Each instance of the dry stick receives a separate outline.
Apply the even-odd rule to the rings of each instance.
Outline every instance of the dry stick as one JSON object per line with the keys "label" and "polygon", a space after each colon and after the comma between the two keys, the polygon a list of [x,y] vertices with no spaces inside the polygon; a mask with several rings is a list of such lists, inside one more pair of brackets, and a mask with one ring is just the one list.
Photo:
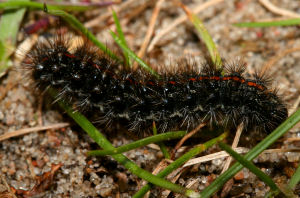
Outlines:
{"label": "dry stick", "polygon": [[[196,164],[199,164],[210,161],[217,159],[224,158],[230,156],[230,155],[225,152],[225,151],[222,151],[214,153],[199,157],[191,159],[185,163],[183,167],[190,166],[192,166]],[[243,147],[239,147],[234,149],[234,151],[238,153],[246,153],[250,150],[249,149]]]}
{"label": "dry stick", "polygon": [[183,143],[197,132],[202,128],[207,125],[205,124],[207,123],[202,123],[200,124],[194,129],[183,137],[177,144],[173,150],[172,153],[171,159],[174,159],[176,152],[182,145]]}
{"label": "dry stick", "polygon": [[26,160],[30,174],[32,179],[35,179],[37,175],[35,174],[34,167],[32,163],[32,161],[31,157],[27,157],[29,158],[26,158]]}
{"label": "dry stick", "polygon": [[38,109],[37,113],[38,117],[38,124],[39,126],[43,126],[43,121],[42,117],[43,113],[42,111],[43,103],[43,98],[45,97],[40,97],[38,100]]}
{"label": "dry stick", "polygon": [[[168,166],[170,163],[167,163],[169,162],[165,159],[163,159],[163,160],[159,162],[159,163],[156,167],[152,172],[153,175],[156,175]],[[148,198],[150,195],[150,191],[148,191],[146,195],[145,194],[144,198]],[[147,183],[144,179],[143,184],[143,186],[147,184]]]}
{"label": "dry stick", "polygon": [[[238,127],[234,140],[232,144],[232,149],[236,149],[242,132],[244,127],[243,128],[243,124],[240,124]],[[227,181],[223,187],[221,194],[221,197],[225,197],[229,192],[232,187],[233,183],[233,178],[231,178],[231,179]],[[233,157],[229,156],[226,161],[222,171],[221,174],[221,175],[229,168],[231,161],[232,163],[232,158]]]}
{"label": "dry stick", "polygon": [[[201,163],[214,160],[217,159],[224,158],[230,156],[229,154],[224,151],[219,151],[221,152],[215,152],[217,153],[210,154],[203,156],[191,159],[184,164],[183,167],[190,166]],[[240,153],[246,153],[250,150],[248,148],[240,147],[233,149],[235,152]]]}
{"label": "dry stick", "polygon": [[292,149],[269,149],[262,152],[261,154],[265,154],[278,153],[294,152],[300,152],[300,149],[294,148]]}
{"label": "dry stick", "polygon": [[9,91],[18,84],[18,81],[8,80],[7,84],[2,91],[1,89],[0,92],[1,95],[0,96],[0,101],[2,101],[6,96]]}
{"label": "dry stick", "polygon": [[126,27],[127,25],[130,21],[132,19],[138,16],[141,16],[141,13],[145,12],[143,11],[145,10],[149,7],[154,5],[154,1],[146,1],[146,2],[132,9],[132,10],[133,11],[128,14],[124,16],[124,18],[121,23],[123,27]]}
{"label": "dry stick", "polygon": [[[244,127],[243,128],[243,124],[240,124],[238,127],[234,140],[232,144],[232,149],[236,149],[239,141],[240,139],[240,137]],[[221,174],[223,174],[229,167],[232,160],[232,157],[228,157],[226,161],[222,171]]]}
{"label": "dry stick", "polygon": [[175,177],[176,177],[176,175],[180,174],[180,172],[186,167],[180,167],[174,170],[167,176],[166,175],[166,179],[170,180],[171,179]]}
{"label": "dry stick", "polygon": [[278,153],[294,152],[300,152],[300,151],[299,147],[298,149],[296,148],[292,148],[294,149],[269,149],[262,152],[261,154],[265,154]]}
{"label": "dry stick", "polygon": [[[104,14],[97,17],[83,24],[87,28],[91,28],[98,25],[103,21],[112,16],[112,12],[109,11],[105,13]],[[117,13],[127,8],[128,8],[129,5],[136,1],[137,0],[129,0],[125,2],[120,5],[121,6],[115,7],[114,5],[114,9],[116,13]]]}
{"label": "dry stick", "polygon": [[[188,17],[185,13],[184,15],[182,15],[178,18],[172,23],[164,29],[161,30],[152,40],[148,48],[147,47],[147,52],[149,52],[153,49],[156,44],[163,36],[167,34],[173,29],[177,26],[179,25],[188,19]],[[197,6],[196,8],[191,11],[196,14],[202,11],[203,10],[207,9],[209,7],[219,3],[225,0],[212,0],[207,2],[206,2]]]}
{"label": "dry stick", "polygon": [[159,162],[159,163],[156,167],[152,172],[152,174],[156,175],[157,174],[162,170],[167,167],[170,163],[165,159],[163,159],[163,160]]}
{"label": "dry stick", "polygon": [[221,196],[222,198],[227,196],[232,188],[232,187],[234,183],[234,182],[233,178],[232,178],[228,180],[224,185],[220,194],[220,198]]}
{"label": "dry stick", "polygon": [[8,139],[12,137],[14,137],[26,134],[33,132],[41,131],[43,130],[54,129],[61,128],[69,126],[69,123],[57,123],[59,124],[54,124],[46,126],[41,126],[37,127],[27,128],[22,129],[11,132],[8,132],[3,135],[0,136],[0,142],[4,140]]}
{"label": "dry stick", "polygon": [[0,175],[1,177],[2,183],[4,183],[5,187],[6,185],[7,190],[11,196],[11,197],[16,198],[17,198],[17,197],[8,184],[5,177],[3,176],[5,175]]}
{"label": "dry stick", "polygon": [[259,0],[259,2],[269,10],[274,13],[280,15],[289,17],[298,18],[300,17],[300,15],[296,13],[285,9],[279,8],[277,7],[268,0]]}
{"label": "dry stick", "polygon": [[[186,186],[187,188],[191,188],[196,182],[200,182],[200,178],[195,178],[197,179],[194,179],[187,184]],[[178,194],[174,197],[177,198],[182,198],[184,197]]]}
{"label": "dry stick", "polygon": [[[230,156],[229,154],[224,151],[220,151],[215,153],[199,157],[191,159],[182,166],[184,167],[191,166],[205,162],[211,161],[217,159],[224,158]],[[265,150],[262,154],[279,153],[279,152],[283,153],[288,152],[300,152],[300,149],[267,149],[269,150]],[[244,154],[248,152],[250,150],[247,148],[242,147],[238,147],[232,150],[240,154]],[[290,138],[289,139],[286,140],[287,141],[290,139],[292,140],[289,141],[299,141],[300,139],[300,138]],[[171,160],[170,163],[172,162]]]}
{"label": "dry stick", "polygon": [[293,112],[294,114],[297,109],[300,103],[300,95],[295,102],[289,110],[289,115],[293,114]]}
{"label": "dry stick", "polygon": [[287,142],[291,142],[300,141],[300,137],[291,137],[293,138],[288,138],[284,141]]}
{"label": "dry stick", "polygon": [[[152,16],[150,20],[149,27],[148,27],[146,35],[138,53],[137,56],[143,59],[143,58],[145,54],[146,49],[149,43],[153,33],[157,18],[160,11],[161,6],[164,1],[165,0],[158,0],[153,11]],[[138,65],[136,61],[133,66],[133,69],[136,69]]]}
{"label": "dry stick", "polygon": [[189,182],[186,186],[186,187],[190,188],[198,181],[200,181],[200,178],[197,178]]}
{"label": "dry stick", "polygon": [[[179,173],[172,178],[171,181],[172,183],[176,183],[176,182],[180,177],[182,173],[187,169],[185,168],[180,168]],[[171,192],[170,190],[165,190],[161,193],[162,197],[163,197],[167,198]]]}

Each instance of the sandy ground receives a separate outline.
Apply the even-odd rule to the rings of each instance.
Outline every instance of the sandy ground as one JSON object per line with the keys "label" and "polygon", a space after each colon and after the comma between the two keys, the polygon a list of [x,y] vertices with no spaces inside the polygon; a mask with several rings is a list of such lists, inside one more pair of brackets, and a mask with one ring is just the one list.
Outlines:
{"label": "sandy ground", "polygon": [[[0,184],[0,192],[3,196],[7,191],[6,183],[13,188],[27,190],[33,189],[38,181],[37,176],[57,168],[49,188],[40,190],[39,197],[131,197],[144,184],[142,180],[133,175],[110,157],[97,158],[85,156],[86,151],[97,148],[96,144],[71,120],[47,98],[43,99],[37,90],[33,89],[30,83],[23,79],[23,72],[17,64],[12,68],[0,80],[0,135],[17,130],[33,127],[54,125],[60,123],[69,123],[69,125],[58,129],[49,129],[0,141],[0,170],[2,177]],[[297,102],[299,94],[300,80],[300,48],[299,26],[260,28],[239,28],[231,25],[238,22],[267,20],[285,16],[272,12],[257,1],[244,0],[240,1],[221,1],[201,11],[198,15],[204,22],[207,29],[212,36],[222,56],[229,61],[242,60],[247,63],[247,71],[252,74],[256,70],[260,70],[267,64],[272,65],[268,71],[272,75],[280,93],[288,105],[289,111],[293,112],[298,106]],[[170,1],[164,1],[161,6],[150,45],[147,49],[146,59],[153,65],[168,65],[181,57],[190,56],[201,60],[206,53],[205,45],[198,39],[196,30],[187,19],[170,30],[153,45],[152,41],[181,17],[185,15],[183,10]],[[299,124],[277,142],[274,148],[279,149],[260,156],[255,162],[258,167],[273,178],[277,184],[284,186],[292,175],[299,163],[299,152],[286,152],[286,149],[299,149]],[[138,52],[144,40],[156,1],[127,1],[114,7],[118,13],[128,44],[133,51]],[[221,158],[194,165],[179,171],[180,177],[175,182],[186,187],[189,183],[192,189],[201,191],[219,175],[223,168],[225,160]],[[263,197],[269,188],[248,170],[243,169],[234,179],[229,188],[227,197]],[[108,32],[109,28],[114,29],[113,21],[107,9],[103,8],[78,16],[97,36],[101,40],[109,45],[113,42]],[[124,154],[147,171],[153,171],[163,158],[162,153],[154,147],[143,147]],[[300,13],[300,2],[291,0],[271,0],[272,4],[295,13]],[[134,141],[125,135],[108,136],[115,147]],[[159,187],[151,191],[150,197],[174,197],[176,194],[170,194]],[[184,0],[184,4],[190,8],[197,9],[207,1]],[[31,12],[25,18],[32,22],[32,18],[42,18],[46,14],[39,12]],[[218,148],[212,148],[204,154],[208,154],[218,151]],[[19,43],[25,38],[21,32]],[[30,24],[24,19],[24,26]],[[58,28],[53,24],[50,29]],[[54,163],[62,167],[53,167]],[[299,193],[299,187],[295,193]],[[8,192],[7,196],[12,197]]]}

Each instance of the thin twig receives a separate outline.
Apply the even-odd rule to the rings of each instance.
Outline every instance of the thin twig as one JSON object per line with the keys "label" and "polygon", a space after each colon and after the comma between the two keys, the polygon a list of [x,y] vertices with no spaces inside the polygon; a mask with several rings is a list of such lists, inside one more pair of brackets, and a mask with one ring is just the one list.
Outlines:
{"label": "thin twig", "polygon": [[3,182],[5,186],[6,186],[7,190],[11,196],[11,197],[16,198],[18,197],[12,192],[12,191],[6,180],[7,179],[3,176],[5,175],[1,175],[2,184]]}
{"label": "thin twig", "polygon": [[34,166],[33,166],[31,157],[27,157],[29,158],[26,158],[26,163],[27,161],[29,171],[32,179],[35,179],[37,175],[35,174],[34,170]]}
{"label": "thin twig", "polygon": [[[152,51],[157,42],[165,35],[167,34],[173,29],[177,26],[184,22],[188,19],[188,16],[184,14],[183,14],[175,20],[175,21],[165,28],[161,30],[158,35],[154,37],[150,43],[149,47],[147,48],[147,52],[148,52]],[[203,10],[207,9],[209,7],[222,2],[223,0],[213,0],[206,2],[197,6],[196,8],[192,10],[193,13],[197,14]]]}
{"label": "thin twig", "polygon": [[[83,24],[87,28],[91,28],[98,25],[103,21],[108,20],[106,19],[112,16],[112,12],[109,11],[105,13],[104,14],[97,17]],[[117,7],[118,6],[113,6],[116,13],[117,13],[123,10],[128,8],[128,6],[134,2],[136,1],[134,0],[130,0],[126,1],[119,6]]]}
{"label": "thin twig", "polygon": [[42,109],[43,105],[43,101],[44,97],[40,97],[39,99],[38,97],[38,107],[37,111],[38,119],[37,118],[38,122],[38,125],[41,126],[43,125],[43,121],[42,117],[43,113]]}
{"label": "thin twig", "polygon": [[[238,143],[240,139],[240,137],[244,127],[243,128],[243,124],[241,124],[240,126],[239,124],[234,140],[232,144],[232,149],[238,148],[237,147]],[[221,174],[225,172],[229,167],[232,160],[232,157],[228,157],[226,161],[222,171]]]}
{"label": "thin twig", "polygon": [[124,16],[124,18],[121,23],[123,25],[121,26],[127,27],[129,22],[133,19],[137,17],[140,17],[145,11],[148,7],[153,7],[155,1],[148,0],[147,2],[146,0],[146,2],[131,9],[133,11],[129,13]]}
{"label": "thin twig", "polygon": [[[177,172],[177,173],[171,180],[172,183],[176,183],[177,181],[185,170],[186,170],[186,168],[182,168],[184,167],[180,168],[176,170]],[[163,197],[167,198],[171,192],[170,190],[165,190],[161,193],[162,197]]]}
{"label": "thin twig", "polygon": [[[190,166],[201,163],[217,159],[223,158],[229,156],[225,151],[222,151],[215,153],[199,157],[192,159],[185,163],[183,167]],[[243,147],[239,147],[234,149],[237,153],[246,153],[250,150],[247,148]]]}
{"label": "thin twig", "polygon": [[172,159],[174,159],[175,154],[177,150],[181,147],[184,142],[191,137],[202,128],[207,125],[205,124],[207,123],[202,123],[200,124],[194,129],[183,137],[176,145],[172,152],[171,160]]}
{"label": "thin twig", "polygon": [[300,102],[300,95],[295,102],[289,110],[289,115],[294,114],[292,113],[296,112],[297,108],[298,109]]}
{"label": "thin twig", "polygon": [[[164,169],[171,163],[167,161],[169,160],[163,159],[163,160],[159,162],[159,163],[156,167],[152,172],[153,175],[156,175]],[[148,198],[150,195],[150,190],[144,197],[144,198]],[[142,186],[143,184],[143,186],[147,184],[146,180],[145,182],[144,180]]]}
{"label": "thin twig", "polygon": [[[225,152],[225,151],[221,151],[219,152],[207,155],[192,159],[187,162],[182,166],[184,167],[191,166],[197,164],[203,163],[209,161],[211,161],[217,159],[224,158],[230,156],[230,155]],[[262,154],[276,153],[295,152],[300,152],[300,149],[267,149],[269,150],[265,150]],[[248,148],[242,147],[238,147],[232,150],[240,154],[243,154],[248,152],[249,150]],[[290,138],[291,140],[289,141],[293,141],[300,140],[300,138]],[[171,160],[170,163],[172,162]]]}
{"label": "thin twig", "polygon": [[29,128],[26,128],[14,131],[5,133],[5,134],[0,136],[0,142],[4,140],[9,139],[9,138],[18,136],[34,132],[45,130],[61,128],[69,126],[69,123],[57,123],[59,124],[54,124],[46,126],[42,126]]}
{"label": "thin twig", "polygon": [[293,138],[288,138],[284,141],[287,142],[291,142],[300,141],[300,137],[291,137]]}
{"label": "thin twig", "polygon": [[269,10],[274,13],[280,15],[289,17],[298,18],[300,17],[300,15],[296,13],[285,9],[279,8],[277,7],[268,0],[259,0],[259,2]]}
{"label": "thin twig", "polygon": [[[196,178],[188,182],[189,183],[185,186],[188,188],[191,188],[196,182],[200,182],[200,178]],[[184,198],[182,195],[178,194],[174,197],[177,198]]]}
{"label": "thin twig", "polygon": [[[242,131],[243,131],[243,124],[240,124],[237,129],[237,131],[231,147],[232,147],[232,149],[238,148],[237,147]],[[229,192],[231,189],[234,182],[232,177],[230,180],[225,183],[221,192],[221,197],[225,197]],[[221,175],[226,171],[227,171],[232,161],[232,156],[228,156],[230,157],[227,157],[226,161],[222,170]]]}
{"label": "thin twig", "polygon": [[[143,42],[137,55],[138,55],[142,60],[145,54],[146,49],[149,43],[153,33],[157,18],[160,11],[161,6],[164,1],[165,0],[158,0],[152,14],[149,25],[147,31],[146,35]],[[136,61],[133,66],[133,69],[136,69],[137,65]]]}

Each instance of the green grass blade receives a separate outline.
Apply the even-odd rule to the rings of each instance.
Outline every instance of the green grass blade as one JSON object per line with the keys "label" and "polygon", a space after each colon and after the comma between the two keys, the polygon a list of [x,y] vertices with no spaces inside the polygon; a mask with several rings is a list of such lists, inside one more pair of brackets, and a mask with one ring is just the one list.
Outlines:
{"label": "green grass blade", "polygon": [[233,24],[234,26],[239,27],[264,27],[281,26],[286,26],[299,25],[300,23],[300,18],[294,18],[292,19],[283,20],[275,21],[257,22],[249,22],[237,23]]}
{"label": "green grass blade", "polygon": [[200,37],[204,42],[207,48],[213,63],[219,68],[222,68],[222,60],[220,56],[216,46],[212,38],[205,27],[203,23],[198,17],[197,15],[193,13],[186,7],[182,4],[181,4],[187,15],[189,19],[192,23],[196,29]]}
{"label": "green grass blade", "polygon": [[[170,159],[171,157],[171,156],[167,148],[163,142],[164,141],[159,141],[161,142],[158,142],[159,147],[163,154],[166,159]],[[153,122],[153,134],[154,136],[157,135],[157,130],[155,122]]]}
{"label": "green grass blade", "polygon": [[255,166],[252,162],[245,159],[244,158],[244,157],[235,152],[231,147],[222,142],[219,142],[219,146],[229,154],[237,161],[245,167],[247,168],[253,173],[266,184],[270,187],[272,191],[279,193],[279,192],[283,193],[281,191],[270,177]]}
{"label": "green grass blade", "polygon": [[2,40],[0,38],[0,62],[5,59],[6,55],[5,45],[4,44]]}
{"label": "green grass blade", "polygon": [[296,171],[290,180],[289,184],[287,185],[292,189],[294,189],[299,182],[300,180],[300,165],[298,165],[298,167]]}
{"label": "green grass blade", "polygon": [[63,19],[75,28],[77,29],[90,40],[100,49],[104,52],[110,57],[115,60],[120,61],[121,59],[111,51],[108,49],[106,45],[101,42],[86,28],[84,26],[81,22],[77,20],[74,16],[63,11],[62,10],[50,9],[47,7],[45,7],[45,11],[50,14],[53,15],[62,17]]}
{"label": "green grass blade", "polygon": [[[227,131],[219,136],[204,143],[192,149],[180,157],[168,166],[163,170],[156,175],[159,177],[164,177],[171,173],[173,171],[181,166],[190,159],[195,156],[202,152],[208,148],[216,144],[221,141],[227,137]],[[148,184],[144,186],[132,197],[135,198],[141,198],[150,190],[152,186],[151,184]]]}
{"label": "green grass blade", "polygon": [[166,146],[163,142],[158,142],[158,144],[160,148],[160,149],[162,152],[164,156],[164,158],[169,159],[171,159],[171,156],[169,152],[167,147]]}
{"label": "green grass blade", "polygon": [[[0,2],[0,10],[3,9],[12,9],[27,8],[34,9],[43,10],[44,6],[44,3],[25,1],[8,1],[6,2]],[[47,3],[48,10],[49,9],[63,10],[70,11],[84,11],[99,7],[100,6],[92,5],[66,5],[60,4],[62,5],[57,4]]]}
{"label": "green grass blade", "polygon": [[180,138],[184,136],[186,133],[186,131],[176,131],[174,132],[168,132],[144,138],[145,139],[138,140],[134,142],[130,143],[126,145],[121,146],[117,148],[108,150],[98,150],[90,151],[87,153],[88,155],[101,156],[117,154],[129,151],[140,147],[145,146],[151,143],[161,142],[162,141]]}
{"label": "green grass blade", "polygon": [[[9,59],[9,57],[11,53],[8,52],[9,49],[8,48],[7,49],[8,45],[5,45],[0,39],[0,79],[5,73],[5,71],[13,64],[10,64]],[[13,48],[12,46],[11,48]]]}
{"label": "green grass blade", "polygon": [[111,35],[115,41],[122,49],[124,51],[132,58],[137,62],[146,70],[156,77],[159,78],[159,75],[149,66],[141,59],[132,51],[126,46],[122,43],[121,39],[113,32],[111,30]]}
{"label": "green grass blade", "polygon": [[[296,124],[300,121],[300,109],[293,114],[276,129],[262,141],[258,144],[250,151],[244,156],[246,160],[250,161],[257,157],[257,156],[272,144],[279,138]],[[240,163],[236,163],[221,175],[206,188],[201,192],[201,196],[204,198],[208,198],[219,189],[230,179],[239,171],[244,167]]]}
{"label": "green grass blade", "polygon": [[205,27],[202,21],[194,14],[192,14],[192,22],[195,27],[197,30],[200,36],[206,45],[207,48],[213,62],[215,64],[220,67],[222,66],[222,61],[218,51],[214,42],[212,38]]}
{"label": "green grass blade", "polygon": [[[123,45],[127,47],[128,48],[129,48],[125,39],[124,33],[123,33],[120,22],[115,11],[113,10],[112,9],[112,14],[116,27],[116,31],[117,29],[118,36],[120,39]],[[130,59],[128,53],[125,51],[123,51],[125,59],[125,62],[126,66],[130,66]]]}
{"label": "green grass blade", "polygon": [[[1,15],[0,26],[0,40],[7,42],[11,45],[15,45],[17,37],[16,39],[17,34],[19,31],[19,27],[25,13],[26,9],[18,9],[20,10],[10,11],[3,11],[5,12]],[[12,22],[13,20],[13,24]]]}
{"label": "green grass blade", "polygon": [[10,53],[7,52],[7,46],[5,46],[3,42],[0,39],[0,79],[1,77],[1,76],[5,74],[6,68],[7,70],[10,66],[10,64],[8,62],[8,58]]}
{"label": "green grass blade", "polygon": [[[5,71],[9,66],[8,62],[8,58],[11,54],[12,53],[16,43],[17,37],[17,33],[18,35],[20,25],[26,10],[25,8],[17,10],[9,11],[6,8],[0,19],[0,43],[1,41],[0,50],[0,75],[1,77],[1,73]],[[8,1],[7,3],[18,2],[16,1]]]}

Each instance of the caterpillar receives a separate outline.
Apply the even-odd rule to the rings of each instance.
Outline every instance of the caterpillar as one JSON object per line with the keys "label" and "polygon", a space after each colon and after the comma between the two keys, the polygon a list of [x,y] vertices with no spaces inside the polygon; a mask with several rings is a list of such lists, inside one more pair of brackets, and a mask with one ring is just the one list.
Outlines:
{"label": "caterpillar", "polygon": [[131,131],[137,132],[151,128],[154,121],[161,133],[167,130],[183,129],[188,131],[201,123],[206,123],[209,127],[221,126],[227,128],[233,128],[243,123],[246,131],[254,130],[269,133],[288,117],[286,106],[278,95],[276,89],[268,88],[271,84],[269,79],[263,75],[256,75],[252,78],[245,78],[245,64],[240,62],[233,64],[224,63],[220,68],[210,61],[201,64],[190,61],[183,61],[177,64],[177,69],[159,69],[160,79],[139,70],[135,71],[124,68],[120,69],[120,63],[112,60],[89,44],[82,44],[72,50],[70,46],[70,40],[60,36],[53,40],[49,39],[45,42],[39,42],[28,55],[30,61],[26,65],[38,87],[43,90],[49,87],[56,89],[59,93],[58,98],[72,103],[75,109],[82,111],[86,109],[92,109],[100,122],[108,126],[112,123],[121,122]]}

